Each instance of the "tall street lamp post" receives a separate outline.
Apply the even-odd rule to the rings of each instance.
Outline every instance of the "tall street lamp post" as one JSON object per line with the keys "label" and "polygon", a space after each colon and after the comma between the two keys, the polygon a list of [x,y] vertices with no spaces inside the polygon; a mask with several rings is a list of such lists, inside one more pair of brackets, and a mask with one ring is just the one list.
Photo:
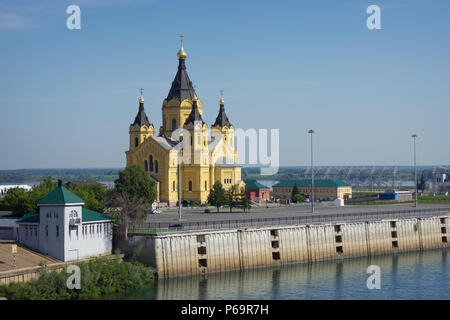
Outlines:
{"label": "tall street lamp post", "polygon": [[316,133],[312,129],[307,132],[311,135],[311,201],[311,212],[314,213],[314,204],[315,200],[314,195],[314,178],[313,159],[313,134]]}
{"label": "tall street lamp post", "polygon": [[415,186],[415,207],[418,207],[418,186],[417,177],[416,160],[416,138],[418,137],[417,134],[413,134],[412,136],[414,143],[414,168]]}

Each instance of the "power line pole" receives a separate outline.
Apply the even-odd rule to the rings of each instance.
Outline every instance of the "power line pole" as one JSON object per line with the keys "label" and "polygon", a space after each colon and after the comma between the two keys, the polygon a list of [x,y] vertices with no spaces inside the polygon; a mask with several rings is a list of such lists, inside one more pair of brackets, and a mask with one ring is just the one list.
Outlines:
{"label": "power line pole", "polygon": [[416,160],[416,138],[418,137],[417,134],[413,134],[412,136],[414,143],[414,168],[415,186],[415,207],[418,207],[418,194],[417,177]]}

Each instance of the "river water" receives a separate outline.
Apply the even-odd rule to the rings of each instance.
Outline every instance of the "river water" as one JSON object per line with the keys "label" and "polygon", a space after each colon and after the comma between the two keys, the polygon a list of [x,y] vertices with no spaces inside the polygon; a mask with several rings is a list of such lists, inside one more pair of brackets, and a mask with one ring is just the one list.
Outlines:
{"label": "river water", "polygon": [[[229,272],[196,277],[183,277],[159,280],[154,288],[138,290],[129,294],[110,296],[109,299],[187,299],[191,300],[204,299],[236,300],[243,299],[273,300],[280,299],[382,299],[449,299],[450,281],[449,263],[450,259],[449,249],[438,249],[419,252],[414,252],[339,260],[274,266],[249,270]],[[367,272],[367,268],[372,265],[380,266],[380,289],[368,289],[367,281],[370,276]]]}

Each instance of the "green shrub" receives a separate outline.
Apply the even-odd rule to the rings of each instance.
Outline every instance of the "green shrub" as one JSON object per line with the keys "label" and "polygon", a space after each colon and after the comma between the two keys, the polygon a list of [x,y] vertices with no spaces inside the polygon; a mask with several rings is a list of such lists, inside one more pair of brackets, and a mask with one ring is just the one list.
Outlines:
{"label": "green shrub", "polygon": [[154,284],[154,270],[137,262],[123,262],[119,260],[114,260],[98,258],[88,262],[76,263],[80,268],[81,278],[81,289],[69,290],[66,285],[68,275],[65,268],[62,272],[53,271],[49,272],[42,268],[40,278],[32,280],[26,283],[12,283],[7,286],[0,286],[0,296],[4,296],[10,300],[62,300],[85,299],[98,299],[105,295],[127,292],[130,290],[149,286]]}

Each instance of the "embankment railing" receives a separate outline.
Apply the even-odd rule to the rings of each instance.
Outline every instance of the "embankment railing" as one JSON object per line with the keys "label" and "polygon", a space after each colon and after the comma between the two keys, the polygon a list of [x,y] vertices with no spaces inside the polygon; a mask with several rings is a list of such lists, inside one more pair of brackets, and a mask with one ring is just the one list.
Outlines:
{"label": "embankment railing", "polygon": [[137,233],[154,233],[176,231],[189,231],[211,229],[222,229],[271,226],[275,225],[280,226],[286,225],[309,224],[331,223],[338,222],[348,222],[367,221],[391,219],[412,218],[428,217],[432,216],[447,215],[450,213],[450,207],[446,208],[432,208],[404,210],[349,213],[323,214],[265,218],[239,219],[200,221],[162,222],[157,222],[143,223],[141,226],[131,229],[130,232]]}

